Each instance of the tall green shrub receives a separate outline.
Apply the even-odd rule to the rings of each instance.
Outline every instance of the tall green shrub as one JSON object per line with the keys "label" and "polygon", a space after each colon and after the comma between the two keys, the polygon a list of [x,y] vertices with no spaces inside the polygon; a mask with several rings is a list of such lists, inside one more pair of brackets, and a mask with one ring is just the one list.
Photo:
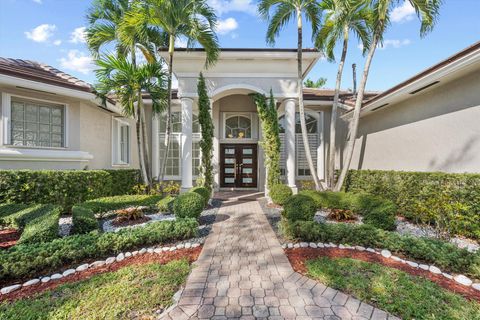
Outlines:
{"label": "tall green shrub", "polygon": [[199,105],[199,121],[202,138],[200,141],[201,158],[200,175],[198,185],[205,187],[209,190],[213,190],[213,167],[212,163],[213,153],[213,147],[214,127],[211,115],[210,102],[207,91],[205,80],[202,73],[200,73],[197,87],[197,91],[199,96],[198,107]]}
{"label": "tall green shrub", "polygon": [[279,184],[280,180],[280,151],[281,143],[279,135],[279,131],[278,116],[275,102],[272,91],[270,91],[270,96],[267,103],[267,98],[262,94],[251,94],[257,107],[258,114],[261,121],[262,132],[263,140],[261,141],[261,145],[265,153],[265,160],[267,171],[267,187],[270,189],[274,185]]}

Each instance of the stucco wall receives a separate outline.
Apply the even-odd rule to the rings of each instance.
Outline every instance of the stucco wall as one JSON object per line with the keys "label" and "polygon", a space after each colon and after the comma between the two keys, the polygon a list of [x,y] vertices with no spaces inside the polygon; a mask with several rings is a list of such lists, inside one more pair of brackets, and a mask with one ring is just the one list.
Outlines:
{"label": "stucco wall", "polygon": [[477,72],[437,87],[429,91],[374,113],[361,119],[352,165],[353,169],[370,169],[416,171],[473,172],[480,172],[480,74]]}

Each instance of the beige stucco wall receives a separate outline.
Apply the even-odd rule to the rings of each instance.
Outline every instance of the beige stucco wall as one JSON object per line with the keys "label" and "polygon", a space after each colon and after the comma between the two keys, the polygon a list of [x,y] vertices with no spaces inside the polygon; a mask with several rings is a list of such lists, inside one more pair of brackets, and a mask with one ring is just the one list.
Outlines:
{"label": "beige stucco wall", "polygon": [[441,85],[426,92],[362,118],[360,124],[352,165],[352,169],[370,169],[416,171],[473,172],[480,172],[480,73],[475,72],[454,81]]}

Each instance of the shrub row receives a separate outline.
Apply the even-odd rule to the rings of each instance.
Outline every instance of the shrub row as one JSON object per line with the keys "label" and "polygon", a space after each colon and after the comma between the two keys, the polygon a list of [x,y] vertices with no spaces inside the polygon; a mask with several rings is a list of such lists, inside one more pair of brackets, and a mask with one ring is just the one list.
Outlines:
{"label": "shrub row", "polygon": [[[464,205],[469,209],[459,212],[452,230],[457,234],[480,239],[480,174],[458,174],[434,172],[410,172],[367,170],[351,170],[347,178],[345,188],[349,192],[367,192],[371,194],[379,195],[394,202],[398,207],[401,214],[414,221],[419,217],[418,204],[425,202],[427,198],[433,203],[440,203],[444,210],[449,211],[452,200]],[[444,201],[446,196],[451,201]]]}
{"label": "shrub row", "polygon": [[417,261],[421,261],[432,264],[449,271],[467,274],[477,279],[480,279],[480,253],[471,253],[465,249],[461,249],[450,243],[438,240],[426,238],[418,238],[410,236],[402,236],[395,232],[386,231],[367,225],[331,224],[321,224],[311,221],[302,221],[290,222],[287,220],[282,220],[281,226],[282,230],[287,237],[307,242],[318,242],[357,245],[375,248],[384,248],[391,251],[395,254],[402,255],[408,258]]}
{"label": "shrub row", "polygon": [[350,210],[363,216],[363,222],[385,230],[396,230],[395,218],[397,211],[397,206],[391,201],[365,193],[326,192],[319,192],[311,190],[307,190],[305,191],[301,191],[300,194],[311,198],[315,203],[317,209],[335,209]]}
{"label": "shrub row", "polygon": [[75,235],[51,241],[46,243],[26,244],[21,244],[4,251],[0,251],[0,281],[12,280],[29,276],[36,276],[42,273],[58,271],[70,265],[80,263],[97,258],[103,258],[109,255],[117,254],[122,251],[133,250],[141,246],[150,245],[192,238],[197,235],[198,223],[193,219],[179,219],[174,221],[153,222],[142,228],[124,229],[114,233],[103,233],[93,232],[82,235]]}
{"label": "shrub row", "polygon": [[40,213],[38,217],[26,223],[18,243],[22,244],[29,243],[38,243],[51,241],[59,237],[59,220],[61,213],[61,207],[52,205],[44,205],[39,209]]}
{"label": "shrub row", "polygon": [[124,195],[122,196],[106,197],[88,201],[79,205],[77,205],[72,208],[73,232],[75,234],[83,234],[99,228],[99,223],[94,214],[125,208],[131,206],[155,206],[162,196],[156,195],[151,196],[145,195]]}
{"label": "shrub row", "polygon": [[87,200],[101,197],[119,195],[132,193],[134,186],[139,183],[140,179],[139,170],[90,170],[86,171],[76,170],[44,170],[40,171],[28,170],[0,170],[0,203],[20,203],[29,204],[33,203],[54,204],[62,206],[64,211],[69,211],[74,204],[81,203]]}

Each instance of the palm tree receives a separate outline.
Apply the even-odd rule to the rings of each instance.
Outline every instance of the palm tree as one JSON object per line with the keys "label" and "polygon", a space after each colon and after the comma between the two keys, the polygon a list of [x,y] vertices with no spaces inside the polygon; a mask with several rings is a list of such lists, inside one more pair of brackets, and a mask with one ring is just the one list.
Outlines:
{"label": "palm tree", "polygon": [[[138,66],[131,62],[125,56],[103,55],[94,61],[99,68],[95,72],[99,83],[95,87],[97,94],[104,97],[110,94],[114,94],[116,98],[120,103],[123,112],[125,116],[136,118],[136,129],[139,157],[140,161],[145,158],[144,149],[140,147],[146,143],[144,136],[141,132],[142,129],[138,111],[143,109],[143,94],[148,94],[151,96],[153,113],[159,113],[165,110],[166,106],[166,98],[167,92],[165,88],[166,76],[162,68],[162,64],[158,62],[148,63]],[[145,166],[141,167],[143,181],[145,185],[150,185]]]}
{"label": "palm tree", "polygon": [[[261,0],[258,5],[258,10],[261,16],[269,22],[266,39],[268,44],[275,45],[275,38],[278,37],[283,28],[293,19],[296,19],[297,25],[297,84],[299,105],[300,121],[302,133],[302,137],[308,165],[317,190],[321,190],[322,186],[320,184],[312,158],[309,145],[306,125],[305,114],[303,99],[303,69],[302,65],[303,45],[303,21],[304,19],[311,24],[313,34],[317,33],[320,21],[321,10],[316,0]],[[269,15],[272,8],[274,11],[272,16]]]}
{"label": "palm tree", "polygon": [[[372,27],[371,44],[367,55],[362,78],[360,83],[350,127],[350,135],[347,142],[345,163],[334,190],[339,191],[342,187],[351,164],[358,128],[362,104],[367,81],[370,68],[377,46],[382,43],[384,34],[390,22],[390,14],[392,9],[400,1],[392,0],[369,0],[372,11]],[[437,19],[442,0],[404,0],[410,2],[417,14],[421,22],[420,35],[424,36],[434,28]]]}
{"label": "palm tree", "polygon": [[336,128],[337,114],[343,71],[348,49],[349,36],[351,32],[357,36],[363,46],[365,54],[370,45],[370,35],[369,28],[370,12],[368,4],[365,0],[324,0],[319,4],[325,13],[324,21],[319,31],[314,45],[322,51],[329,61],[335,61],[334,50],[338,42],[342,41],[343,45],[342,52],[338,67],[333,105],[332,109],[330,125],[329,159],[327,167],[327,182],[329,188],[334,188],[334,182],[335,159],[336,149]]}
{"label": "palm tree", "polygon": [[326,85],[327,79],[322,77],[315,81],[311,80],[310,78],[306,80],[305,79],[304,85],[305,87],[310,88],[321,88]]}
{"label": "palm tree", "polygon": [[208,5],[206,0],[146,0],[149,11],[150,24],[161,28],[164,33],[165,47],[168,47],[168,93],[169,91],[166,124],[165,147],[165,154],[162,162],[160,174],[162,181],[164,176],[171,132],[171,98],[173,69],[175,46],[175,41],[179,39],[186,39],[188,48],[194,47],[197,43],[205,49],[206,57],[206,67],[210,66],[218,59],[219,51],[218,39],[215,32],[215,28],[217,23],[217,17],[213,9]]}

